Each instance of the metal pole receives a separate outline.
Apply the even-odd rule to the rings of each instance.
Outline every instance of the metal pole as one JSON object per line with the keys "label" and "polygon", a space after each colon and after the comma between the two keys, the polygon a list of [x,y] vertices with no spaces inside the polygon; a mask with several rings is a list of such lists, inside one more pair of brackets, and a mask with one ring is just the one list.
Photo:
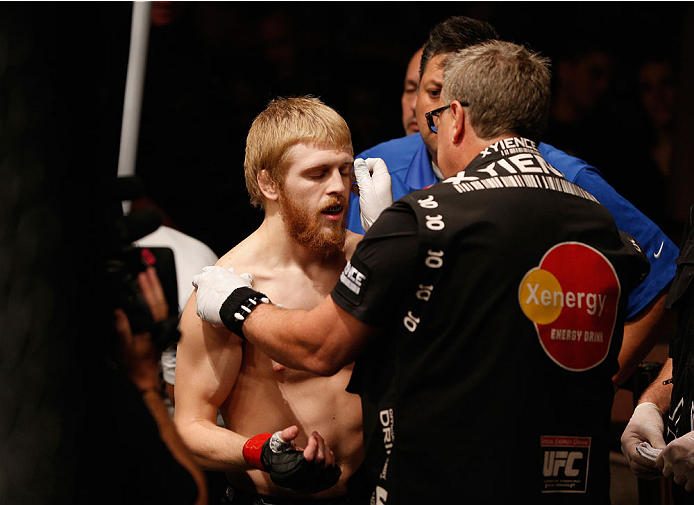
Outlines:
{"label": "metal pole", "polygon": [[[131,27],[131,36],[126,81],[118,166],[118,177],[134,175],[139,134],[139,129],[148,44],[151,15],[151,2],[134,1],[133,6],[133,11]],[[128,202],[124,202],[124,213],[127,213],[125,207]]]}

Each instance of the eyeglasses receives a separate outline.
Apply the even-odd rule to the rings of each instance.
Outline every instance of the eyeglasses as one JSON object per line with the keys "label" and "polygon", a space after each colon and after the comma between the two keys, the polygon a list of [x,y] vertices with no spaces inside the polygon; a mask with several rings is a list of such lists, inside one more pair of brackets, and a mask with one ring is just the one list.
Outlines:
{"label": "eyeglasses", "polygon": [[[434,121],[434,117],[438,118],[440,114],[451,106],[450,104],[447,105],[428,112],[425,115],[429,129],[434,133],[437,133],[437,126]],[[469,106],[468,102],[460,102],[461,106]]]}

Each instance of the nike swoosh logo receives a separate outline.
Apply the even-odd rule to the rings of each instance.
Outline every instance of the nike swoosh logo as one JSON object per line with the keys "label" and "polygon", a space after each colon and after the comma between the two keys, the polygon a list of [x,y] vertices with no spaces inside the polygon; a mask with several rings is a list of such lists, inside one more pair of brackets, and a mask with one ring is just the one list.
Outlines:
{"label": "nike swoosh logo", "polygon": [[661,241],[661,245],[659,250],[658,252],[653,254],[654,258],[659,258],[662,252],[663,244],[664,246],[664,241]]}

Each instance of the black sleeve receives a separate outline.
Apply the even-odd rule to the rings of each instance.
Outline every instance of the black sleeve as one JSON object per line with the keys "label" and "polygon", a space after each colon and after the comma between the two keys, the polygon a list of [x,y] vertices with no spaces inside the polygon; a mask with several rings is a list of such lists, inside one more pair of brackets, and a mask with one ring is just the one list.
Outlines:
{"label": "black sleeve", "polygon": [[337,284],[331,294],[334,301],[344,310],[364,323],[375,326],[381,326],[387,323],[396,311],[402,295],[410,284],[418,253],[417,230],[417,219],[409,207],[397,203],[384,212],[374,224],[357,247],[355,252],[343,271]]}

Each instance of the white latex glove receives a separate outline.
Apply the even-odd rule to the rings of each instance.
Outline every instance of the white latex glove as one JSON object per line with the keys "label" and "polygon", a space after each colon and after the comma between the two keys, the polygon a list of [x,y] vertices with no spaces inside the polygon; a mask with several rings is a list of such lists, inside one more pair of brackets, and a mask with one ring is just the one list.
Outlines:
{"label": "white latex glove", "polygon": [[650,402],[644,402],[636,407],[621,437],[621,448],[633,472],[639,477],[645,479],[654,479],[662,475],[655,462],[643,457],[637,450],[637,446],[646,440],[654,449],[664,449],[666,445],[663,437],[664,425],[662,414],[656,405]]}
{"label": "white latex glove", "polygon": [[669,443],[657,459],[656,464],[662,471],[662,474],[666,477],[673,477],[674,482],[680,485],[684,485],[687,492],[694,492],[694,432],[691,432]]}
{"label": "white latex glove", "polygon": [[381,158],[367,158],[366,160],[359,158],[354,160],[354,172],[359,191],[359,199],[361,223],[365,233],[379,216],[383,210],[392,205],[393,201],[391,181],[387,166]]}
{"label": "white latex glove", "polygon": [[240,287],[252,287],[252,275],[247,273],[236,275],[233,268],[225,269],[218,266],[207,266],[203,268],[203,273],[193,277],[193,286],[197,287],[196,298],[196,313],[203,320],[214,325],[223,325],[220,315],[220,310],[222,305],[233,291]]}

